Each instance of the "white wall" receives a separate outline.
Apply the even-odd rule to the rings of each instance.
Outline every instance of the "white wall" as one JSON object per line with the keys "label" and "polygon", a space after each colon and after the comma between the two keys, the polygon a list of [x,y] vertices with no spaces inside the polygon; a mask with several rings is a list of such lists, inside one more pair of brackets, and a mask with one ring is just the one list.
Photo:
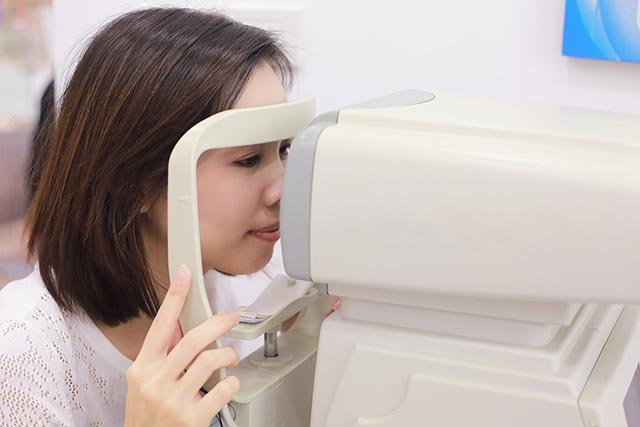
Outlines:
{"label": "white wall", "polygon": [[[440,90],[581,106],[640,114],[640,64],[611,62],[563,57],[561,53],[564,1],[514,0],[393,0],[322,0],[256,1],[240,0],[176,1],[170,3],[223,8],[231,11],[251,8],[276,10],[298,8],[301,12],[291,27],[301,31],[296,36],[303,65],[300,83],[304,91],[318,94],[321,112],[404,88],[418,88],[436,92]],[[69,66],[68,55],[80,34],[86,34],[99,23],[121,10],[143,5],[169,3],[156,1],[137,2],[124,0],[105,2],[78,0],[56,0],[54,6],[56,29],[56,63]]]}

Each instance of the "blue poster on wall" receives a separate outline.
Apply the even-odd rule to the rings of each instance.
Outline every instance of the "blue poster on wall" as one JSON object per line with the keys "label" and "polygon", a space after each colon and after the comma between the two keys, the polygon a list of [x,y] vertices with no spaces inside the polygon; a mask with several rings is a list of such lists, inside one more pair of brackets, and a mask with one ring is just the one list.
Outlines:
{"label": "blue poster on wall", "polygon": [[566,0],[565,23],[563,41],[563,54],[569,56],[611,60],[640,62],[640,0]]}

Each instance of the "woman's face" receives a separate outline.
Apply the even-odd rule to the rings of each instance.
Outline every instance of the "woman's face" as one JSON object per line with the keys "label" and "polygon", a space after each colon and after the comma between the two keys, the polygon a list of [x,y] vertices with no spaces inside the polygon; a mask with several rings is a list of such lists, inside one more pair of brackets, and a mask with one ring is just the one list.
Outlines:
{"label": "woman's face", "polygon": [[[279,216],[283,174],[289,149],[290,141],[278,141],[251,146],[211,150],[203,154],[198,161],[197,170],[198,205],[203,266],[205,271],[212,268],[231,274],[247,274],[255,272],[264,267],[271,258],[274,245],[280,236]],[[256,107],[286,102],[285,92],[276,73],[268,64],[259,66],[243,91],[234,108]]]}

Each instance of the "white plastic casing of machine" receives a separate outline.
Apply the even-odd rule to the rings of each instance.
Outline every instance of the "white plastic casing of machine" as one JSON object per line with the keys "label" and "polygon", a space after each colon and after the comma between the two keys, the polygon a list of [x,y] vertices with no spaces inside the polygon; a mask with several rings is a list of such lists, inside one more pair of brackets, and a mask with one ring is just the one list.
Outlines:
{"label": "white plastic casing of machine", "polygon": [[315,377],[311,426],[353,426],[640,427],[640,313],[635,305],[640,299],[640,117],[592,110],[498,102],[493,100],[407,91],[372,103],[321,116],[296,138],[287,167],[282,204],[282,236],[286,270],[293,277],[327,284],[329,294],[341,297],[342,307],[322,324]]}

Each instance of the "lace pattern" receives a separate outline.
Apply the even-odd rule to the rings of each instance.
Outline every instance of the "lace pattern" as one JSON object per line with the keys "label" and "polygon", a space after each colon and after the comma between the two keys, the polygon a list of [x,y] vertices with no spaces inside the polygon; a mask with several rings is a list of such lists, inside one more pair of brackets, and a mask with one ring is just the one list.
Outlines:
{"label": "lace pattern", "polygon": [[[0,292],[0,427],[45,426],[71,427],[78,426],[104,427],[122,426],[124,422],[126,391],[126,370],[130,362],[115,348],[89,319],[61,311],[45,287],[37,269],[24,279],[6,285]],[[252,303],[268,284],[273,276],[284,272],[280,247],[276,245],[273,258],[262,271],[246,276],[228,276],[212,271],[205,276],[207,291],[214,312],[226,311]],[[239,341],[228,339],[225,345],[231,345],[242,358],[262,344],[262,338],[252,341]]]}
{"label": "lace pattern", "polygon": [[[36,272],[26,278],[8,285],[0,294],[0,426],[106,426],[122,426],[124,422],[124,408],[126,392],[125,372],[117,369],[101,356],[88,341],[78,326],[87,321],[60,310],[42,284]],[[98,329],[93,324],[89,328]]]}

